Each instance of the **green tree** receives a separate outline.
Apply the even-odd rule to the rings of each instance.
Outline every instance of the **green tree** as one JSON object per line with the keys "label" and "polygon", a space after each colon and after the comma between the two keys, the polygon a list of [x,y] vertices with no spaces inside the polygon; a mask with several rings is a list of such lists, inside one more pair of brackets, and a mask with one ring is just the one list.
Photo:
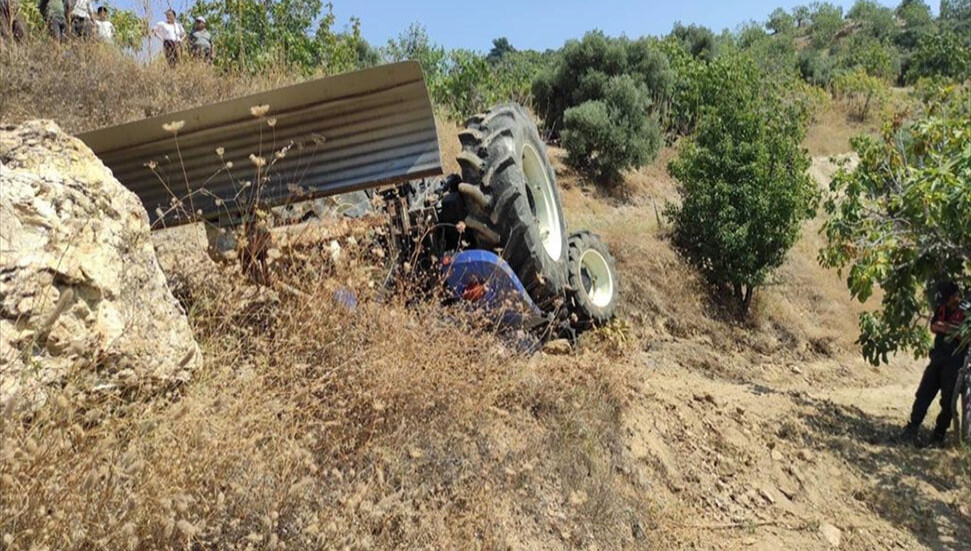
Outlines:
{"label": "green tree", "polygon": [[947,31],[942,31],[925,35],[920,38],[916,52],[911,57],[907,73],[905,77],[907,82],[914,82],[921,77],[940,76],[957,80],[962,80],[971,77],[971,49],[965,46],[957,35]]}
{"label": "green tree", "polygon": [[643,38],[634,41],[624,38],[610,38],[599,30],[586,33],[581,40],[571,40],[566,43],[550,67],[536,76],[532,86],[534,104],[537,112],[543,118],[547,133],[557,137],[563,128],[563,118],[566,110],[591,100],[600,100],[604,98],[607,84],[611,77],[627,74],[646,87],[651,98],[651,111],[660,114],[670,102],[675,76],[666,57],[652,39]]}
{"label": "green tree", "polygon": [[852,70],[858,68],[862,69],[867,74],[890,82],[896,79],[900,70],[901,63],[898,51],[887,41],[881,40],[867,34],[858,33],[849,38],[848,43],[839,56],[839,64],[842,68]]}
{"label": "green tree", "polygon": [[706,27],[693,24],[686,26],[677,21],[674,26],[670,35],[680,42],[683,48],[693,56],[703,60],[711,60],[715,55],[715,46],[716,42],[714,33]]}
{"label": "green tree", "polygon": [[793,8],[793,16],[796,27],[800,29],[807,25],[810,21],[810,17],[811,13],[809,7],[805,5],[800,5]]}
{"label": "green tree", "polygon": [[486,58],[489,62],[494,63],[500,61],[508,54],[516,52],[516,50],[506,37],[500,37],[492,40],[493,46]]}
{"label": "green tree", "polygon": [[902,22],[902,26],[894,38],[894,42],[901,48],[907,51],[916,49],[919,39],[923,36],[932,32],[936,28],[930,6],[922,0],[903,0],[895,11],[897,18]]}
{"label": "green tree", "polygon": [[424,26],[418,23],[412,23],[404,32],[400,33],[396,39],[390,40],[384,50],[385,56],[389,61],[415,60],[419,62],[423,70],[428,87],[433,97],[440,97],[448,64],[446,48],[432,42]]}
{"label": "green tree", "polygon": [[794,17],[791,15],[784,9],[780,7],[775,9],[769,16],[766,26],[768,29],[772,30],[774,34],[783,34],[791,32],[795,29],[796,26]]}
{"label": "green tree", "polygon": [[804,132],[806,114],[800,105],[787,101],[781,90],[765,85],[756,63],[746,56],[720,58],[707,66],[701,78],[702,94],[713,97],[703,109],[695,134],[684,141],[678,156],[669,165],[669,171],[680,182],[681,204],[669,206],[666,211],[674,223],[673,239],[675,244],[706,279],[718,296],[731,295],[741,313],[747,312],[755,290],[783,260],[799,234],[801,223],[812,214],[816,191],[807,173],[810,158],[800,145]]}
{"label": "green tree", "polygon": [[816,49],[808,48],[799,53],[799,68],[803,79],[808,83],[817,86],[828,86],[836,70],[836,65],[835,58],[826,52]]}
{"label": "green tree", "polygon": [[813,4],[810,15],[811,33],[813,45],[818,48],[830,47],[843,26],[843,17],[842,8],[826,2]]}
{"label": "green tree", "polygon": [[[332,3],[324,4],[319,0],[197,0],[188,11],[193,16],[205,16],[212,33],[217,54],[215,62],[220,68],[255,72],[282,67],[308,73],[322,70],[330,75],[355,68],[358,46],[361,40],[359,20],[351,19],[351,29],[345,32],[332,31],[335,20]],[[190,24],[187,17],[183,24]]]}
{"label": "green tree", "polygon": [[971,0],[941,0],[940,5],[939,25],[943,30],[948,31],[963,39],[962,41],[965,46],[971,47]]}
{"label": "green tree", "polygon": [[827,244],[820,254],[822,265],[848,271],[847,284],[852,296],[864,303],[878,286],[883,292],[878,309],[862,314],[859,320],[863,356],[874,365],[888,361],[888,353],[910,349],[916,354],[924,354],[930,345],[926,325],[927,303],[921,298],[926,285],[944,278],[971,281],[971,95],[969,88],[951,85],[938,90],[909,120],[898,119],[886,125],[881,138],[861,136],[851,142],[860,159],[858,166],[840,170],[830,184],[830,192],[823,206],[829,217],[824,226]]}
{"label": "green tree", "polygon": [[661,133],[659,123],[649,110],[651,103],[650,94],[645,85],[628,74],[610,77],[605,86],[603,99],[587,101],[566,111],[564,117],[563,143],[568,152],[567,162],[573,167],[591,175],[601,184],[614,185],[620,180],[621,170],[644,165],[653,159],[661,143]]}
{"label": "green tree", "polygon": [[862,32],[868,35],[881,40],[889,40],[895,30],[895,15],[892,9],[882,6],[872,0],[857,0],[847,14],[847,18],[860,26]]}

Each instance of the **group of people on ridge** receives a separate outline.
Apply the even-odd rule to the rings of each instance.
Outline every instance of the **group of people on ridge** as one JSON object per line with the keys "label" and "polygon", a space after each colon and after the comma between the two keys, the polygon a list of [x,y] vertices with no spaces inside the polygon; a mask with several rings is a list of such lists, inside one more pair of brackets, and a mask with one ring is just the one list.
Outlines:
{"label": "group of people on ridge", "polygon": [[[39,0],[38,7],[49,36],[60,43],[71,37],[86,39],[95,38],[108,43],[114,43],[115,28],[109,18],[108,8],[104,6],[93,9],[92,0]],[[165,12],[166,18],[151,28],[151,35],[162,41],[166,59],[171,66],[176,66],[181,59],[183,45],[187,43],[190,54],[211,64],[214,58],[213,40],[205,18],[199,15],[195,18],[192,31],[188,34],[177,20],[175,11],[170,9]],[[21,41],[28,33],[18,13],[18,0],[0,0],[0,38]]]}
{"label": "group of people on ridge", "polygon": [[166,19],[157,23],[152,29],[151,34],[162,41],[166,59],[171,66],[177,65],[181,58],[183,44],[188,43],[189,51],[193,56],[211,63],[214,57],[214,50],[212,37],[207,27],[207,20],[202,16],[195,17],[193,29],[188,35],[176,18],[177,14],[174,10],[168,9],[165,13]]}

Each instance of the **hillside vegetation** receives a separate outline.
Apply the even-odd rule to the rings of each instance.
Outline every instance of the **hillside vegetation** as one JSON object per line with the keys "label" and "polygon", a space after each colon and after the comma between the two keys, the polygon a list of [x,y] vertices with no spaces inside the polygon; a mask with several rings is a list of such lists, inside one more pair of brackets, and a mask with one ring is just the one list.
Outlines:
{"label": "hillside vegetation", "polygon": [[[39,36],[39,19],[25,12],[33,38],[0,49],[0,116],[5,124],[47,117],[74,133],[388,61],[418,59],[434,103],[445,170],[456,173],[461,119],[502,100],[527,103],[548,140],[570,230],[589,228],[609,243],[623,281],[619,318],[582,336],[576,350],[524,354],[477,315],[428,298],[403,276],[389,293],[380,216],[341,223],[280,246],[268,284],[253,282],[233,263],[214,263],[205,252],[204,230],[195,224],[154,234],[159,261],[203,351],[204,363],[192,380],[160,395],[82,390],[73,380],[50,390],[42,408],[3,411],[0,458],[0,540],[4,549],[198,549],[443,548],[959,549],[971,540],[971,454],[966,448],[919,450],[889,443],[906,418],[923,363],[910,357],[913,340],[887,341],[887,364],[876,368],[861,358],[859,321],[888,295],[877,280],[868,302],[851,297],[844,273],[819,265],[832,213],[819,208],[835,173],[837,184],[877,173],[881,153],[913,126],[952,129],[948,159],[910,150],[959,202],[970,166],[966,113],[951,108],[968,96],[971,5],[947,0],[936,19],[924,3],[906,0],[894,10],[863,0],[846,13],[827,3],[776,11],[766,20],[721,33],[678,23],[667,37],[614,38],[596,30],[549,52],[519,51],[500,37],[491,52],[446,51],[415,24],[381,48],[364,42],[358,20],[338,31],[330,5],[285,1],[198,2],[188,11],[209,16],[221,55],[214,66],[189,62],[170,70],[161,59],[142,64],[123,51],[97,43],[51,44]],[[678,209],[692,208],[691,198],[717,210],[739,209],[738,188],[755,208],[725,219],[737,239],[760,237],[746,222],[776,215],[768,199],[797,194],[778,239],[740,309],[728,304],[732,286],[711,279],[706,258],[678,237]],[[350,288],[361,300],[352,311],[334,298],[337,289]],[[918,297],[918,276],[890,296]],[[966,210],[947,208],[945,222],[966,223]],[[967,263],[955,262],[954,277],[971,277]],[[926,205],[948,205],[940,194],[926,193]],[[922,183],[901,178],[896,184],[920,192]],[[719,87],[721,77],[740,83],[729,92]],[[922,332],[921,310],[907,320]],[[862,259],[847,253],[843,267]],[[728,191],[710,202],[712,189]]]}

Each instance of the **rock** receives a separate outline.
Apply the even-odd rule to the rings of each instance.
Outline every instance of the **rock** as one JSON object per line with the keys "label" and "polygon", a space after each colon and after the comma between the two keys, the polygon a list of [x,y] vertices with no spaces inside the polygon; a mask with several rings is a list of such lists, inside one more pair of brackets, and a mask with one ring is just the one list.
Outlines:
{"label": "rock", "polygon": [[828,523],[824,523],[820,525],[819,531],[824,540],[830,544],[834,548],[839,548],[841,541],[841,530]]}
{"label": "rock", "polygon": [[798,365],[792,364],[791,366],[790,364],[790,369],[793,374],[801,374],[802,370]]}
{"label": "rock", "polygon": [[770,453],[770,456],[773,461],[782,461],[784,457],[782,453],[777,449],[772,449]]}
{"label": "rock", "polygon": [[44,386],[69,381],[81,391],[137,387],[145,392],[187,379],[203,360],[184,313],[170,291],[152,245],[147,214],[135,194],[124,188],[82,142],[64,133],[51,121],[29,121],[18,127],[3,127],[0,155],[0,368],[0,405],[6,406],[15,400],[18,406],[37,407],[44,399]]}
{"label": "rock", "polygon": [[552,355],[568,355],[572,353],[572,347],[568,339],[556,339],[548,342],[543,346],[543,352]]}
{"label": "rock", "polygon": [[583,505],[587,500],[587,493],[581,490],[572,491],[568,499],[571,506],[577,507]]}
{"label": "rock", "polygon": [[800,460],[808,462],[812,461],[812,456],[811,452],[807,449],[803,448],[797,452],[797,456]]}

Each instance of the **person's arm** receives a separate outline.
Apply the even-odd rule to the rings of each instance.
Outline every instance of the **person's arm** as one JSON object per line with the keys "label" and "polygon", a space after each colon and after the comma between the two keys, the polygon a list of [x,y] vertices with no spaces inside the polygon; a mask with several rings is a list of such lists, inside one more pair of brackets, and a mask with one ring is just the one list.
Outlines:
{"label": "person's arm", "polygon": [[946,334],[952,331],[954,328],[953,324],[948,322],[943,308],[939,308],[935,313],[932,319],[930,328],[932,333],[937,334]]}

